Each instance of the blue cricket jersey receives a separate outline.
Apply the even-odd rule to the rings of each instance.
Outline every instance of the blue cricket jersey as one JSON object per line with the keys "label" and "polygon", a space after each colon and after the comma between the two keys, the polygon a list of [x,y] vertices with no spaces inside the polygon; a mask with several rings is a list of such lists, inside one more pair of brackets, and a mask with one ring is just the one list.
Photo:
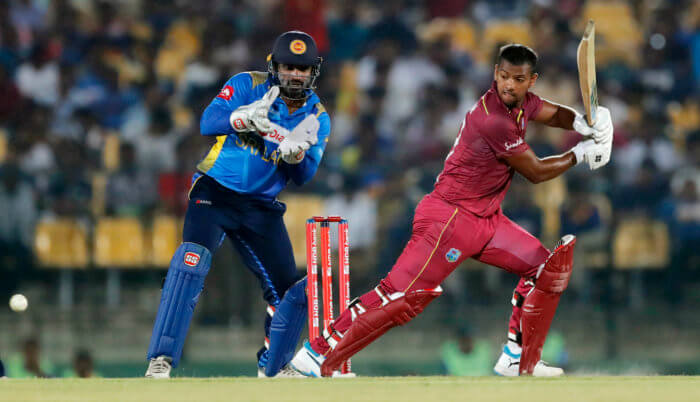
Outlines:
{"label": "blue cricket jersey", "polygon": [[[270,108],[268,116],[274,129],[270,132],[261,134],[264,140],[264,151],[260,151],[255,147],[240,138],[230,124],[229,117],[234,110],[262,98],[272,85],[271,77],[265,72],[243,72],[230,78],[216,97],[205,110],[200,121],[200,130],[202,135],[215,135],[217,140],[203,160],[198,165],[194,181],[203,173],[211,177],[223,186],[242,194],[246,194],[265,199],[274,199],[290,179],[300,186],[313,177],[321,161],[330,132],[330,119],[318,96],[311,89],[305,104],[292,114],[283,100],[278,97]],[[318,142],[307,150],[303,161],[295,165],[288,164],[282,161],[277,148],[286,135],[309,114],[315,114],[319,121]]]}

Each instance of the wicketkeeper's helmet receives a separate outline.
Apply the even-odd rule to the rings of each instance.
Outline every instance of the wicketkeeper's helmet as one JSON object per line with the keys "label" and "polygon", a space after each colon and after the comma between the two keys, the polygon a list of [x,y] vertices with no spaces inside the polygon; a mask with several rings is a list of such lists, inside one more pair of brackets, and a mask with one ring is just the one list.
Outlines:
{"label": "wicketkeeper's helmet", "polygon": [[[272,52],[268,57],[268,72],[272,75],[274,83],[280,86],[281,91],[284,96],[295,99],[303,99],[307,97],[306,90],[315,89],[315,82],[320,72],[322,58],[318,56],[318,50],[314,39],[309,35],[300,31],[289,31],[280,35],[275,41]],[[311,66],[311,74],[309,79],[301,86],[293,85],[287,80],[280,80],[278,66],[280,63],[289,65],[306,66]]]}

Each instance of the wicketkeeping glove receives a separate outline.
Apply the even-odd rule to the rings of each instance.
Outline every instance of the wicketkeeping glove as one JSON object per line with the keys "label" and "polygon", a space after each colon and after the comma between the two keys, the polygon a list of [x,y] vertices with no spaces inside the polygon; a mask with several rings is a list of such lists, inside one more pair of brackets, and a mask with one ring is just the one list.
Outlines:
{"label": "wicketkeeping glove", "polygon": [[305,151],[318,142],[318,132],[320,124],[315,115],[309,115],[296,126],[282,141],[278,148],[281,158],[286,162],[292,164],[300,163],[304,156]]}
{"label": "wicketkeeping glove", "polygon": [[268,132],[272,130],[271,122],[268,117],[268,113],[271,106],[279,94],[279,87],[273,86],[262,98],[247,105],[243,105],[231,113],[229,120],[232,128],[238,132],[247,132],[251,131]]}

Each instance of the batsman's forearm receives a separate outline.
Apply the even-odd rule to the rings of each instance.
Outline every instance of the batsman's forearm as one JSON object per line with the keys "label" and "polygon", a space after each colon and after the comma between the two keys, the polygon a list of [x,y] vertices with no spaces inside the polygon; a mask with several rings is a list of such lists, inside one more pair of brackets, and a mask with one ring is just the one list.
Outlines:
{"label": "batsman's forearm", "polygon": [[560,128],[567,130],[572,130],[574,121],[577,113],[573,109],[563,105],[557,105],[558,109],[550,121],[546,123],[548,126]]}
{"label": "batsman's forearm", "polygon": [[570,151],[560,155],[547,157],[540,160],[536,172],[532,177],[528,177],[532,182],[537,183],[547,181],[559,176],[560,175],[570,168],[576,165],[576,159],[573,152]]}

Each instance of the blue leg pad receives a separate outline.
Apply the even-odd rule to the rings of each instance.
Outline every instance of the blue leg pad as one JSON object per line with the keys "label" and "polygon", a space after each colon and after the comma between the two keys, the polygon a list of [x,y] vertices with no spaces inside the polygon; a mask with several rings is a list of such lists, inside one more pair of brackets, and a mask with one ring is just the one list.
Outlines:
{"label": "blue leg pad", "polygon": [[276,375],[280,369],[290,362],[292,358],[302,332],[306,323],[307,313],[307,304],[306,289],[307,279],[300,280],[287,290],[276,310],[271,322],[269,338],[270,338],[270,346],[267,356],[268,360],[265,369],[265,374],[269,377]]}
{"label": "blue leg pad", "polygon": [[211,255],[208,249],[198,244],[186,242],[181,244],[172,258],[162,293],[149,347],[147,357],[149,359],[163,355],[171,357],[173,367],[177,366],[182,353],[185,339],[191,320],[193,312],[203,287],[204,281],[211,265]]}

